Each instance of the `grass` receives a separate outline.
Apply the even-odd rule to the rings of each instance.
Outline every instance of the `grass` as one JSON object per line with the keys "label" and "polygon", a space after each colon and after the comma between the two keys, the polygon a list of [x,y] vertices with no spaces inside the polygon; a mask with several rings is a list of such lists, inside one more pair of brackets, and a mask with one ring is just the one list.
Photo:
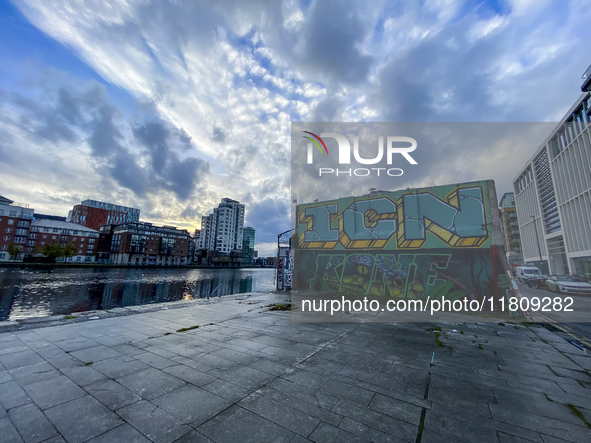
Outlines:
{"label": "grass", "polygon": [[68,316],[64,316],[64,319],[68,320],[70,319],[74,319],[78,318],[77,316],[73,315],[66,315]]}
{"label": "grass", "polygon": [[478,349],[483,350],[484,348],[483,349],[482,344],[478,344]]}
{"label": "grass", "polygon": [[499,326],[505,326],[505,323],[504,323],[500,322],[502,323],[498,323]]}
{"label": "grass", "polygon": [[571,404],[567,404],[567,406],[578,418],[582,420],[589,429],[591,429],[591,423],[588,422],[583,415],[575,406]]}
{"label": "grass", "polygon": [[199,326],[197,325],[188,327],[184,328],[181,328],[176,331],[177,332],[183,332],[199,328]]}
{"label": "grass", "polygon": [[89,362],[85,362],[84,365],[87,366],[91,365],[94,363],[91,361]]}
{"label": "grass", "polygon": [[292,305],[290,304],[276,304],[272,305],[268,305],[270,306],[270,311],[287,311],[292,309]]}

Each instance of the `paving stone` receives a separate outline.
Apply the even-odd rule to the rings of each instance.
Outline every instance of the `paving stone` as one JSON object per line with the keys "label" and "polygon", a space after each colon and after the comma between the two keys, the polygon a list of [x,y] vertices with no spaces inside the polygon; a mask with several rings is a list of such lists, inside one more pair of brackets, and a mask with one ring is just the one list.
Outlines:
{"label": "paving stone", "polygon": [[165,443],[171,443],[191,431],[190,427],[184,424],[177,418],[153,404],[145,400],[141,400],[118,410],[117,412],[122,418],[145,436],[154,442]]}
{"label": "paving stone", "polygon": [[82,349],[94,347],[99,344],[95,341],[85,337],[76,337],[78,338],[71,339],[55,342],[55,345],[67,352],[77,351]]}
{"label": "paving stone", "polygon": [[164,410],[178,418],[185,423],[190,424],[194,427],[196,427],[225,409],[232,405],[232,402],[205,390],[191,385],[186,385],[176,390],[157,398],[153,399],[152,402]]}
{"label": "paving stone", "polygon": [[26,404],[31,402],[32,400],[28,393],[24,391],[16,381],[13,381],[2,384],[0,387],[0,402],[6,410]]}
{"label": "paving stone", "polygon": [[[343,416],[308,402],[287,394],[284,394],[277,398],[271,398],[278,402],[305,413],[310,416],[333,425],[337,427],[343,418]],[[266,391],[261,391],[264,396]],[[279,391],[275,391],[280,393]]]}
{"label": "paving stone", "polygon": [[94,363],[103,360],[110,359],[116,357],[121,356],[121,354],[103,345],[96,346],[72,352],[70,354],[84,363],[92,362]]}
{"label": "paving stone", "polygon": [[14,380],[13,376],[10,373],[10,371],[4,370],[2,371],[0,371],[0,384],[10,381]]}
{"label": "paving stone", "polygon": [[532,430],[555,437],[562,438],[571,441],[587,441],[591,440],[591,429],[587,428],[582,421],[580,427],[569,422],[562,421],[532,413],[525,413],[521,410],[510,409],[499,405],[490,405],[491,412],[494,419]]}
{"label": "paving stone", "polygon": [[336,406],[332,408],[332,411],[385,433],[391,435],[395,436],[401,439],[415,441],[417,430],[417,426],[408,423],[364,407],[357,403],[345,400],[341,400]]}
{"label": "paving stone", "polygon": [[46,410],[45,414],[66,440],[80,442],[88,440],[124,423],[119,417],[91,396],[86,394],[85,396]]}
{"label": "paving stone", "polygon": [[386,434],[378,430],[346,417],[340,422],[338,427],[356,436],[363,438],[367,441],[378,443],[384,442],[385,443],[401,443],[405,441],[403,440],[391,435]]}
{"label": "paving stone", "polygon": [[134,374],[150,368],[150,366],[131,357],[127,356],[121,356],[97,362],[92,365],[92,368],[100,372],[109,378],[116,379],[123,377],[130,374]]}
{"label": "paving stone", "polygon": [[10,371],[15,380],[22,386],[25,386],[29,384],[58,377],[62,374],[53,367],[53,366],[46,362],[33,365],[19,368]]}
{"label": "paving stone", "polygon": [[294,438],[294,433],[276,424],[257,415],[238,406],[234,405],[197,428],[197,430],[209,438],[214,441],[227,442],[255,443],[264,442],[272,442],[276,443],[289,442]]}
{"label": "paving stone", "polygon": [[22,350],[17,352],[13,352],[5,354],[0,354],[0,361],[5,368],[9,370],[41,363],[45,360],[33,351],[26,349],[28,350]]}
{"label": "paving stone", "polygon": [[69,379],[63,375],[51,379],[30,384],[24,387],[27,392],[37,405],[43,409],[49,408],[85,395],[85,391]]}
{"label": "paving stone", "polygon": [[334,396],[340,398],[355,402],[365,406],[369,404],[375,394],[375,393],[348,383],[344,383],[335,379],[331,379],[320,388],[320,392],[324,392]]}
{"label": "paving stone", "polygon": [[110,380],[102,380],[89,385],[84,388],[87,392],[97,399],[111,410],[115,410],[140,400],[140,396],[136,394],[114,381]]}
{"label": "paving stone", "polygon": [[[193,430],[192,431],[178,439],[173,443],[214,443],[213,441],[197,431]],[[293,443],[293,441],[289,443]]]}
{"label": "paving stone", "polygon": [[89,384],[97,382],[97,381],[106,380],[106,376],[97,371],[90,366],[77,366],[79,367],[67,368],[62,368],[60,371],[65,375],[72,381],[80,386],[85,386]]}
{"label": "paving stone", "polygon": [[382,413],[418,426],[420,422],[422,408],[418,406],[394,399],[377,393],[370,403],[369,408]]}
{"label": "paving stone", "polygon": [[175,365],[177,366],[166,367],[163,371],[181,379],[196,386],[202,386],[215,380],[216,380],[216,377],[206,373],[189,367],[184,365]]}
{"label": "paving stone", "polygon": [[273,375],[278,376],[284,372],[290,367],[280,363],[262,358],[250,364],[248,367],[256,369]]}
{"label": "paving stone", "polygon": [[13,425],[8,417],[0,418],[0,436],[2,436],[2,443],[22,443],[23,441],[21,437],[16,429]]}
{"label": "paving stone", "polygon": [[176,389],[185,384],[185,382],[162,371],[154,368],[150,368],[137,373],[128,375],[116,380],[121,384],[137,394],[142,398],[150,400],[165,394]]}
{"label": "paving stone", "polygon": [[133,443],[147,443],[151,442],[145,436],[128,424],[124,424],[102,434],[90,440],[89,443],[112,443],[116,442]]}
{"label": "paving stone", "polygon": [[266,385],[269,387],[293,396],[317,406],[330,410],[335,405],[339,402],[339,397],[337,397],[328,393],[298,384],[279,378],[277,378]]}
{"label": "paving stone", "polygon": [[348,443],[367,442],[368,440],[364,437],[360,437],[326,423],[321,423],[314,431],[310,437],[310,440],[317,442],[330,443]]}
{"label": "paving stone", "polygon": [[251,392],[251,390],[246,389],[232,383],[224,380],[217,379],[210,383],[203,385],[202,388],[218,396],[231,401],[232,402],[236,402],[243,398]]}
{"label": "paving stone", "polygon": [[50,423],[36,405],[32,404],[27,404],[10,410],[9,413],[10,418],[16,427],[24,441],[28,443],[37,443],[58,435],[58,433],[54,426]]}
{"label": "paving stone", "polygon": [[150,352],[146,352],[134,356],[134,358],[148,365],[158,369],[162,369],[171,366],[176,365],[175,361]]}
{"label": "paving stone", "polygon": [[238,403],[240,406],[253,412],[260,416],[280,425],[304,437],[308,437],[321,421],[298,410],[277,402],[271,399],[258,394],[251,394]]}

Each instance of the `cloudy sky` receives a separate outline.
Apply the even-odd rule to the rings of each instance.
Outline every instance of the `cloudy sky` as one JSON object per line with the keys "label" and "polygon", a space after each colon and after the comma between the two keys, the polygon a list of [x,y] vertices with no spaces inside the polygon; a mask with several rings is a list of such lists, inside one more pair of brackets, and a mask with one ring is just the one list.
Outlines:
{"label": "cloudy sky", "polygon": [[[28,204],[39,212],[63,215],[83,199],[90,198],[141,208],[142,220],[194,230],[199,227],[201,216],[210,212],[224,196],[246,203],[246,225],[257,228],[257,248],[269,255],[277,234],[290,228],[290,122],[558,122],[580,94],[581,75],[591,62],[591,11],[586,0],[442,0],[365,2],[296,0],[277,1],[115,0],[27,0],[11,2],[0,0],[0,195]],[[511,181],[537,146],[519,150],[506,143],[475,163],[465,161],[472,147],[456,148],[453,173],[434,178],[428,163],[421,173],[394,182],[393,188],[438,184],[451,176],[459,181],[495,178],[499,193],[511,190]]]}

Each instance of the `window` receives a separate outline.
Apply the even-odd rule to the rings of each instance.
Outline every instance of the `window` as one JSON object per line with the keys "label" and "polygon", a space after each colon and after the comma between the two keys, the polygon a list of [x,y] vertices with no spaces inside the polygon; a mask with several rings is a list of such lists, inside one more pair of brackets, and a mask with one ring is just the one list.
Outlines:
{"label": "window", "polygon": [[9,213],[9,216],[16,216],[17,214],[17,212],[13,210],[14,211],[10,211]]}
{"label": "window", "polygon": [[77,239],[77,237],[74,237],[73,236],[72,241],[76,241]]}
{"label": "window", "polygon": [[44,227],[43,230],[43,232],[49,232],[49,228],[48,227]]}
{"label": "window", "polygon": [[7,236],[4,236],[4,241],[9,241],[9,238],[11,237]]}
{"label": "window", "polygon": [[52,239],[55,240],[57,239],[57,236],[53,235],[52,234]]}
{"label": "window", "polygon": [[12,228],[6,228],[6,233],[8,233],[12,232]]}
{"label": "window", "polygon": [[42,238],[45,239],[47,238],[47,235],[43,235]]}
{"label": "window", "polygon": [[14,223],[14,219],[8,219],[7,222],[8,225],[13,225]]}
{"label": "window", "polygon": [[53,233],[57,233],[60,231],[56,228],[53,228]]}
{"label": "window", "polygon": [[7,244],[3,244],[1,248],[2,250],[6,250],[8,249],[8,245]]}

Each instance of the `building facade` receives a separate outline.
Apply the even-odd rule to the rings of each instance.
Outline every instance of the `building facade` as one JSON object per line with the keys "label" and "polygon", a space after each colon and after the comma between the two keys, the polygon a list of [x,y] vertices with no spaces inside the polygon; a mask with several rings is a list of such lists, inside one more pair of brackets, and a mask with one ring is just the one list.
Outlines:
{"label": "building facade", "polygon": [[175,227],[169,226],[156,226],[151,223],[143,222],[130,222],[120,225],[114,226],[107,235],[111,236],[109,261],[114,264],[137,265],[175,266],[188,264],[191,236],[187,230],[179,230]]}
{"label": "building facade", "polygon": [[[27,205],[17,203],[7,198],[0,196],[0,261],[21,260],[25,254],[30,253],[33,249],[27,244],[32,218],[33,220],[34,209],[30,209]],[[10,255],[13,251],[18,253]]]}
{"label": "building facade", "polygon": [[116,225],[131,222],[139,221],[140,213],[139,209],[108,203],[92,200],[83,200],[80,205],[76,205],[70,213],[67,220],[82,225],[97,230],[102,226],[111,224]]}
{"label": "building facade", "polygon": [[585,92],[577,100],[562,120],[521,170],[514,181],[515,198],[524,259],[526,263],[539,264],[553,274],[577,274],[591,279],[591,100],[591,93]]}
{"label": "building facade", "polygon": [[227,198],[223,198],[217,208],[214,209],[212,214],[202,217],[202,222],[199,240],[198,249],[207,251],[208,256],[213,264],[217,263],[227,265],[234,265],[239,264],[244,260],[242,256],[245,206],[234,200]]}
{"label": "building facade", "polygon": [[255,229],[252,227],[245,227],[243,231],[243,247],[242,249],[244,254],[243,265],[248,266],[254,265],[253,264],[255,256],[255,249],[254,251],[255,243]]}
{"label": "building facade", "polygon": [[504,244],[506,256],[510,265],[518,265],[523,263],[523,260],[521,252],[521,242],[519,232],[519,226],[515,202],[514,193],[510,192],[503,195],[500,202],[501,223],[501,227],[504,237]]}
{"label": "building facade", "polygon": [[45,219],[32,221],[29,236],[27,242],[27,251],[34,256],[41,256],[44,246],[53,243],[57,243],[61,246],[65,246],[69,244],[75,246],[76,250],[75,255],[66,259],[67,262],[93,263],[95,262],[99,232],[93,229],[77,224],[57,220]]}

